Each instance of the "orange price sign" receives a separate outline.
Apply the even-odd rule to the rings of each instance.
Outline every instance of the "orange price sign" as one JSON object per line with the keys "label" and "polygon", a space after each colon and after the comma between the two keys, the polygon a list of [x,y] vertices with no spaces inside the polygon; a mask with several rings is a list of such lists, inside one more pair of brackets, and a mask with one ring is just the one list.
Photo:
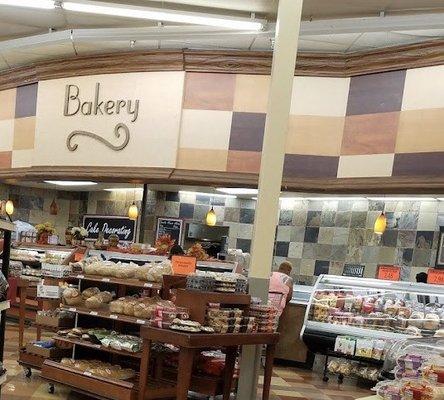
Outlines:
{"label": "orange price sign", "polygon": [[196,268],[196,265],[197,261],[195,257],[181,256],[173,256],[172,259],[172,264],[173,274],[176,275],[189,275],[195,272]]}
{"label": "orange price sign", "polygon": [[433,269],[432,268],[428,270],[427,283],[431,284],[444,285],[444,270],[441,270]]}
{"label": "orange price sign", "polygon": [[401,268],[397,266],[389,265],[379,265],[378,268],[377,278],[383,280],[398,281],[400,280]]}

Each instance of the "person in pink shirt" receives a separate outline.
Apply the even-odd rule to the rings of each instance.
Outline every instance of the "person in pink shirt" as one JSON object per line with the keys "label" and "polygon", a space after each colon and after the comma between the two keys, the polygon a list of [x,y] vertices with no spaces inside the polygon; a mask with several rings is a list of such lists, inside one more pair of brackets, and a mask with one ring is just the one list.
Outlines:
{"label": "person in pink shirt", "polygon": [[291,276],[292,266],[291,262],[285,261],[280,264],[278,271],[273,272],[270,278],[269,293],[269,299],[279,310],[279,315],[281,315],[287,303],[292,299],[293,291],[293,280]]}

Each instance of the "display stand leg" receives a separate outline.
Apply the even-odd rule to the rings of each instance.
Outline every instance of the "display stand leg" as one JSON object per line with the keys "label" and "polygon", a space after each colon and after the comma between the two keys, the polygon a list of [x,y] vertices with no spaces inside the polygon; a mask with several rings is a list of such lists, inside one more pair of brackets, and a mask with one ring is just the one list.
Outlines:
{"label": "display stand leg", "polygon": [[229,400],[230,398],[233,380],[233,376],[235,365],[236,358],[237,354],[237,346],[235,347],[228,347],[226,350],[226,357],[225,362],[224,377],[223,400]]}
{"label": "display stand leg", "polygon": [[145,394],[146,389],[147,385],[149,369],[150,352],[151,346],[151,341],[147,340],[144,340],[143,345],[143,350],[140,365],[139,383],[139,387],[138,400],[144,400]]}
{"label": "display stand leg", "polygon": [[329,378],[328,377],[328,355],[326,355],[325,360],[323,375],[323,380],[324,382],[328,382]]}
{"label": "display stand leg", "polygon": [[[11,241],[11,231],[4,231],[4,244],[2,264],[2,272],[6,279],[9,275],[9,264]],[[3,362],[4,350],[5,335],[6,323],[6,310],[1,311],[0,332],[0,361]],[[0,387],[0,394],[1,392],[1,385]]]}
{"label": "display stand leg", "polygon": [[[41,332],[42,330],[40,326],[37,326],[36,333],[36,337],[37,341],[40,341],[41,339]],[[38,300],[38,310],[43,310],[43,302],[42,300]]]}
{"label": "display stand leg", "polygon": [[181,347],[179,357],[178,375],[177,388],[177,393],[176,400],[188,400],[188,395],[193,367],[195,350],[190,348]]}
{"label": "display stand leg", "polygon": [[264,377],[263,392],[262,399],[264,400],[268,400],[269,398],[271,383],[272,374],[274,357],[276,346],[273,344],[271,344],[266,346],[266,357],[265,362]]}
{"label": "display stand leg", "polygon": [[25,328],[26,310],[26,296],[27,288],[25,287],[21,286],[19,290],[19,296],[20,300],[19,309],[19,350],[23,347],[24,343],[24,332]]}

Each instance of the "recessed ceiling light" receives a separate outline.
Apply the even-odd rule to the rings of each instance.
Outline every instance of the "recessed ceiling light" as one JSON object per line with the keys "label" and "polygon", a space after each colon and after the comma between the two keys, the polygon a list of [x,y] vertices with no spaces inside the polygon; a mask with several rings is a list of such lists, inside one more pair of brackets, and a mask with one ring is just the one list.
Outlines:
{"label": "recessed ceiling light", "polygon": [[192,195],[210,197],[229,198],[236,198],[236,196],[232,195],[222,194],[218,194],[202,192],[184,191],[179,191],[180,194]]}
{"label": "recessed ceiling light", "polygon": [[369,197],[366,199],[376,201],[434,201],[438,200],[436,198],[426,197]]}
{"label": "recessed ceiling light", "polygon": [[103,190],[111,192],[124,192],[143,191],[143,188],[105,188],[107,189],[103,189]]}
{"label": "recessed ceiling light", "polygon": [[97,185],[97,183],[96,182],[88,181],[76,181],[50,180],[46,180],[43,182],[50,184],[61,186],[86,186]]}
{"label": "recessed ceiling light", "polygon": [[216,188],[217,191],[227,194],[238,195],[255,195],[258,193],[258,189],[250,188]]}
{"label": "recessed ceiling light", "polygon": [[359,201],[366,200],[366,198],[362,197],[339,197],[341,196],[335,197],[325,197],[320,196],[316,197],[305,197],[301,199],[312,201]]}
{"label": "recessed ceiling light", "polygon": [[12,6],[19,7],[28,8],[49,9],[53,9],[55,8],[55,4],[54,0],[0,0],[0,5]]}
{"label": "recessed ceiling light", "polygon": [[96,1],[85,1],[80,0],[76,1],[64,1],[62,5],[63,9],[70,11],[96,14],[139,19],[143,19],[159,21],[164,21],[211,26],[233,29],[258,31],[264,28],[265,21],[257,20],[246,18],[237,18],[228,16],[190,12],[151,8],[134,6],[119,4],[104,3]]}

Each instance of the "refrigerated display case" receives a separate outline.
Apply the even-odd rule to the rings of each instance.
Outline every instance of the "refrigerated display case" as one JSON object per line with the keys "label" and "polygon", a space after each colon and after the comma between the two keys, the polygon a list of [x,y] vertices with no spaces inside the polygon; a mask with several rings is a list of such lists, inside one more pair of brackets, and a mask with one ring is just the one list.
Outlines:
{"label": "refrigerated display case", "polygon": [[320,275],[314,287],[306,313],[303,327],[301,333],[301,337],[309,349],[315,353],[328,354],[334,347],[337,335],[349,335],[357,337],[391,340],[404,339],[411,337],[424,337],[442,334],[444,326],[444,286],[405,282],[396,282],[380,280],[327,275]]}

